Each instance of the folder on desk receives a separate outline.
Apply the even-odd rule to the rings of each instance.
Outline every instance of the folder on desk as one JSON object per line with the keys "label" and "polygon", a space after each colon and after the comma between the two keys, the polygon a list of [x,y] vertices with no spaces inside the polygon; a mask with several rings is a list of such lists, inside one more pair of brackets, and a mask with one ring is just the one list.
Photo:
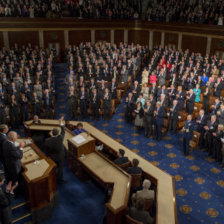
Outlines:
{"label": "folder on desk", "polygon": [[83,136],[79,134],[79,135],[76,136],[71,139],[77,144],[81,144],[87,140],[83,137]]}

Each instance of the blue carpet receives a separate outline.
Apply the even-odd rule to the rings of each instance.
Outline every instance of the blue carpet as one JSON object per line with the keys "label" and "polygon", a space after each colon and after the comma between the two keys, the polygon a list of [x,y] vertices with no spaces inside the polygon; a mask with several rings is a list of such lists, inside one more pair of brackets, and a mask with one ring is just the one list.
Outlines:
{"label": "blue carpet", "polygon": [[58,223],[56,224],[67,223],[86,224],[97,223],[102,223],[103,218],[105,210],[104,203],[104,191],[96,185],[90,181],[85,182],[81,182],[66,166],[64,169],[64,179],[68,181],[66,184],[58,187],[59,195],[59,204],[54,210],[51,218],[43,223],[45,224]]}

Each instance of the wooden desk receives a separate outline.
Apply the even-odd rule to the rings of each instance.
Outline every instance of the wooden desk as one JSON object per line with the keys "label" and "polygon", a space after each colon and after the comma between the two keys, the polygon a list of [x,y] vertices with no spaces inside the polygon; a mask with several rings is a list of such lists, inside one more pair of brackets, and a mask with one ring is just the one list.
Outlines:
{"label": "wooden desk", "polygon": [[90,135],[85,132],[80,134],[82,136],[86,139],[83,143],[79,144],[78,144],[72,139],[68,139],[68,144],[70,152],[72,150],[73,150],[76,157],[80,157],[82,155],[86,155],[94,151],[95,151],[95,139]]}
{"label": "wooden desk", "polygon": [[[130,150],[126,147],[99,130],[86,122],[82,122],[84,129],[90,133],[94,138],[102,142],[106,146],[110,148],[115,152],[118,152],[119,148],[123,148],[130,161],[136,157],[139,161],[139,165],[143,170],[143,172],[152,177],[156,181],[157,187],[157,205],[156,224],[176,224],[178,223],[177,219],[176,202],[175,186],[173,177],[164,171],[155,166],[151,163],[145,159]],[[53,120],[41,120],[42,124],[47,125],[57,125],[59,121]],[[71,121],[70,124],[76,126],[79,121]],[[29,128],[34,128],[31,124]],[[38,130],[42,130],[40,126]],[[41,126],[43,125],[38,125]]]}
{"label": "wooden desk", "polygon": [[[24,181],[25,188],[27,200],[29,201],[30,208],[32,215],[32,219],[34,223],[40,223],[50,217],[54,208],[58,203],[58,195],[56,181],[56,164],[49,158],[44,155],[34,143],[32,143],[24,147],[23,152],[23,157],[21,160],[22,166],[24,170],[22,174]],[[22,141],[27,139],[19,139],[18,142]]]}
{"label": "wooden desk", "polygon": [[107,209],[107,224],[123,224],[123,219],[122,219],[125,214],[128,202],[131,183],[131,176],[129,175],[121,169],[118,168],[114,163],[110,161],[98,152],[93,152],[82,158],[82,157],[78,159],[82,166],[97,180],[104,186],[108,184],[113,184],[113,191],[110,200],[106,205]]}
{"label": "wooden desk", "polygon": [[[133,152],[129,149],[112,138],[99,130],[93,126],[86,122],[82,122],[84,129],[90,133],[95,138],[100,141],[106,146],[112,148],[117,153],[120,147],[125,150],[125,155],[131,160],[135,158],[139,160],[139,165],[143,170],[147,174],[148,174],[157,180],[157,205],[156,224],[176,224],[177,222],[176,200],[175,187],[174,178],[170,175],[164,171],[155,166],[151,163],[142,157]],[[76,126],[78,122],[72,121],[69,123]]]}
{"label": "wooden desk", "polygon": [[[26,135],[30,137],[32,133],[32,131],[41,131],[50,132],[54,129],[52,128],[59,128],[60,130],[60,125],[58,121],[57,120],[53,120],[41,119],[40,118],[41,124],[33,124],[32,121],[33,120],[24,122],[24,131]],[[73,136],[74,138],[74,133],[69,130],[66,127],[65,130],[65,134],[63,143],[66,149],[68,149],[68,142],[67,140],[72,138]]]}

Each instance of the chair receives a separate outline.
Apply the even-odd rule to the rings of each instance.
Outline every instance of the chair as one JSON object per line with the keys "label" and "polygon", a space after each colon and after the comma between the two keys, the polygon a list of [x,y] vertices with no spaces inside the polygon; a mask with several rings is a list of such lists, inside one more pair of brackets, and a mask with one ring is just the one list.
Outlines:
{"label": "chair", "polygon": [[131,184],[131,188],[136,188],[140,187],[141,183],[141,178],[142,174],[131,174],[132,178]]}
{"label": "chair", "polygon": [[168,118],[164,118],[164,120],[162,130],[162,134],[163,136],[167,133],[169,125],[169,119]]}
{"label": "chair", "polygon": [[150,211],[153,205],[153,201],[155,200],[151,199],[144,199],[145,205],[144,206],[144,210],[149,211]]}
{"label": "chair", "polygon": [[130,217],[129,215],[126,215],[126,224],[143,224],[143,223]]}
{"label": "chair", "polygon": [[179,114],[178,118],[177,127],[178,130],[182,128],[183,128],[185,122],[187,118],[187,113],[184,111],[179,111],[179,113],[177,114]]}
{"label": "chair", "polygon": [[124,170],[128,170],[127,169],[130,165],[130,161],[127,162],[119,165],[118,166]]}
{"label": "chair", "polygon": [[199,138],[200,140],[200,133],[196,131],[193,131],[192,140],[191,138],[189,145],[192,153],[193,149],[195,149],[196,148],[198,152]]}

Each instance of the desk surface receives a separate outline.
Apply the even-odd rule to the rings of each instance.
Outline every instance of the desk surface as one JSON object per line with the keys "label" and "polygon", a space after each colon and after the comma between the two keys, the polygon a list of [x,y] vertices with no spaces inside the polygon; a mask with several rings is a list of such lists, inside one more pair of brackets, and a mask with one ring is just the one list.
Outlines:
{"label": "desk surface", "polygon": [[[40,119],[41,123],[42,124],[33,124],[32,121],[33,120],[24,122],[28,129],[32,130],[49,131],[49,132],[52,131],[53,128],[60,128],[59,122],[56,120],[50,120],[44,119]],[[67,150],[68,148],[68,142],[67,140],[72,138],[74,135],[73,133],[69,131],[65,131],[65,134],[63,143]]]}
{"label": "desk surface", "polygon": [[[121,148],[125,150],[126,155],[128,156],[129,160],[136,158],[139,160],[139,166],[147,173],[157,179],[157,224],[173,224],[177,223],[176,204],[175,188],[174,183],[173,177],[164,171],[155,166],[145,159],[130,150],[115,140],[99,130],[86,122],[82,122],[84,129],[90,133],[94,137],[100,140],[104,144],[117,151]],[[37,128],[35,124],[28,127],[33,129],[38,128],[35,130],[43,130],[47,128],[47,124],[49,124],[48,130],[52,130],[51,125],[58,125],[58,120],[42,120],[41,118],[41,122],[45,126],[40,125],[39,124]],[[66,139],[73,137],[70,133],[66,135]],[[76,126],[78,122],[72,121],[69,123]],[[32,121],[27,121],[32,124]],[[44,128],[40,129],[40,126]]]}
{"label": "desk surface", "polygon": [[[85,139],[85,141],[79,144],[78,144],[72,139],[68,139],[77,147],[79,147],[89,142],[94,140],[94,138],[90,135],[85,132],[82,133],[78,135],[80,135],[84,137]],[[75,137],[74,135],[73,137]]]}
{"label": "desk surface", "polygon": [[102,180],[106,183],[110,183],[112,182],[114,183],[113,192],[113,197],[111,197],[110,205],[116,210],[117,209],[118,209],[125,204],[125,203],[127,188],[129,188],[130,183],[129,178],[129,176],[124,174],[123,172],[100,156],[96,153],[94,152],[87,155],[86,155],[84,159],[80,158],[79,160],[89,169]]}
{"label": "desk surface", "polygon": [[23,158],[21,160],[22,164],[28,163],[32,161],[37,160],[40,158],[39,156],[31,146],[26,146],[25,148],[24,146],[23,153]]}
{"label": "desk surface", "polygon": [[36,162],[29,163],[23,166],[28,169],[27,170],[26,172],[25,170],[25,174],[29,181],[31,181],[44,175],[44,174],[48,168],[49,166],[48,162],[44,159],[42,159]]}

